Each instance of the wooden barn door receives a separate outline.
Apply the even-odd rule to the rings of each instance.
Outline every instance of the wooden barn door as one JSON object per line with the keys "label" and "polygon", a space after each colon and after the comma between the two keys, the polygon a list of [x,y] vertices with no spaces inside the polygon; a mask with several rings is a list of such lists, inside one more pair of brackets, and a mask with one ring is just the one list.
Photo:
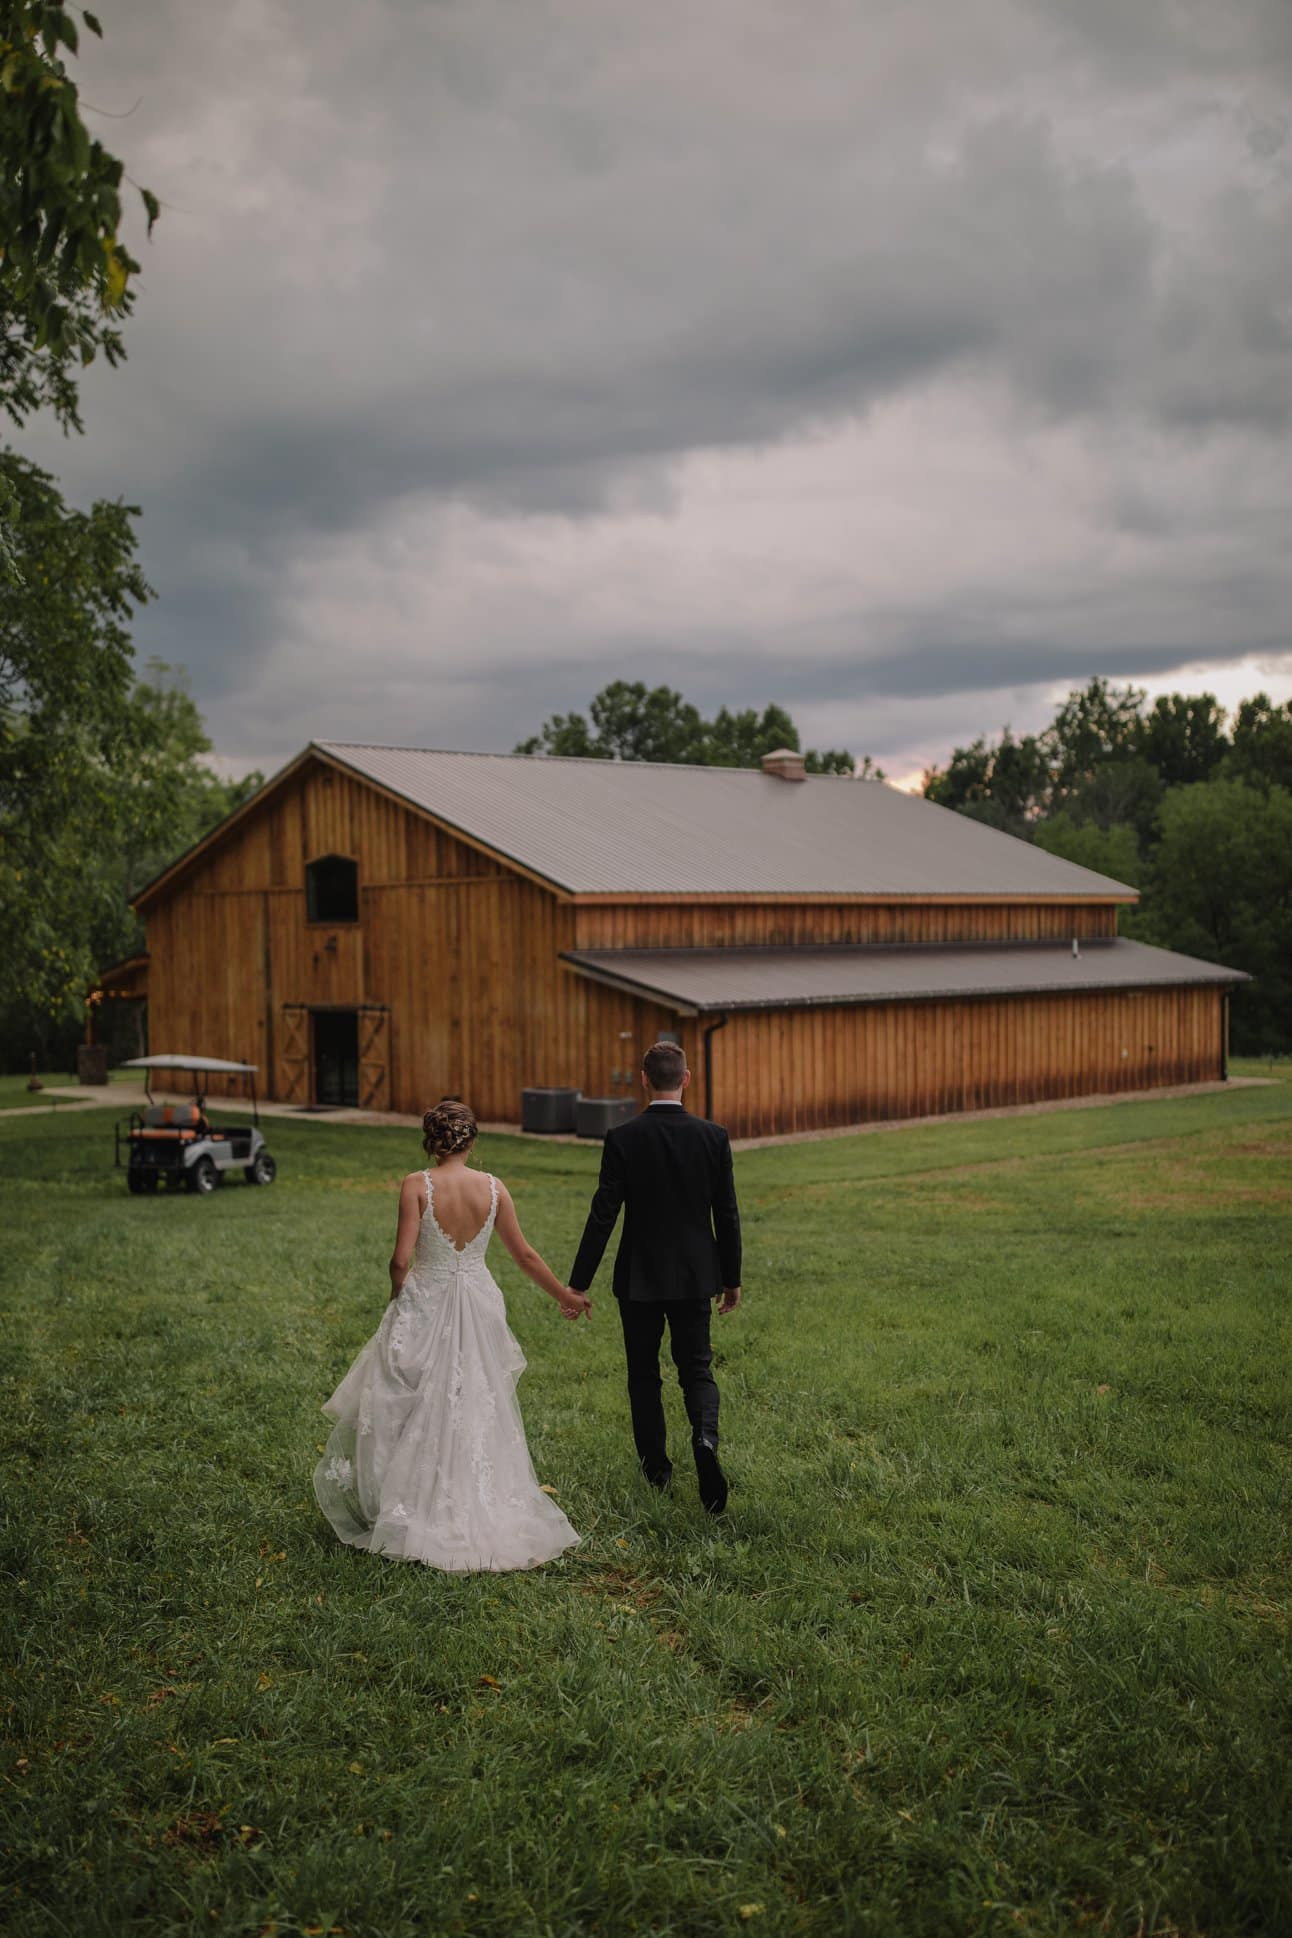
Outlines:
{"label": "wooden barn door", "polygon": [[278,1059],[278,1078],[276,1093],[279,1101],[307,1105],[311,1102],[310,1089],[310,1035],[308,1006],[302,1004],[284,1003],[281,1007],[282,1026]]}
{"label": "wooden barn door", "polygon": [[359,1034],[359,1107],[384,1112],[390,1110],[390,1010],[384,1006],[361,1006],[358,1012]]}

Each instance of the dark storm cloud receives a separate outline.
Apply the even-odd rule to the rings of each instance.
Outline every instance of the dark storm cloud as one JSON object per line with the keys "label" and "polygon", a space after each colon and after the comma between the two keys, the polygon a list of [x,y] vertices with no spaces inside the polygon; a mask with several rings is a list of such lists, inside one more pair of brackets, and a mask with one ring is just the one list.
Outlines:
{"label": "dark storm cloud", "polygon": [[[104,131],[168,204],[147,265],[126,371],[91,373],[86,444],[43,452],[74,489],[120,492],[143,503],[146,562],[163,598],[139,628],[142,647],[188,663],[224,746],[246,755],[289,751],[311,728],[386,736],[418,650],[385,601],[425,610],[424,651],[446,698],[437,720],[471,745],[497,745],[613,673],[670,668],[696,698],[869,698],[1164,669],[1214,655],[1285,649],[1286,568],[1256,509],[1224,487],[1228,468],[1262,468],[1292,409],[1292,142],[1285,137],[1292,9],[1258,0],[1223,7],[974,0],[938,8],[592,5],[435,7],[246,4],[232,11],[122,7],[87,60],[86,94],[102,107],[139,109]],[[803,622],[786,651],[760,628],[674,612],[666,636],[641,626],[630,597],[605,620],[601,656],[568,652],[560,601],[534,613],[510,578],[511,643],[476,626],[464,592],[448,640],[437,623],[452,571],[489,597],[494,546],[534,518],[629,526],[637,510],[688,520],[678,467],[689,453],[801,442],[935,387],[1002,400],[992,440],[1025,444],[1028,424],[1064,426],[1106,456],[1107,484],[1079,508],[1096,539],[1157,532],[1162,553],[1153,577],[1110,563],[1104,596],[1077,596],[1038,544],[983,596],[950,567],[954,535],[931,523],[918,587],[900,611],[861,583],[832,626]],[[1215,443],[1214,479],[1182,510],[1118,455],[1140,433],[1197,461]],[[342,649],[302,630],[303,581],[343,556],[352,562],[340,592],[365,585]],[[445,533],[464,504],[476,512],[470,569]],[[462,675],[460,652],[493,669],[486,683]],[[946,454],[926,424],[931,473]],[[1198,530],[1216,555],[1199,575]],[[786,521],[814,515],[787,499]]]}

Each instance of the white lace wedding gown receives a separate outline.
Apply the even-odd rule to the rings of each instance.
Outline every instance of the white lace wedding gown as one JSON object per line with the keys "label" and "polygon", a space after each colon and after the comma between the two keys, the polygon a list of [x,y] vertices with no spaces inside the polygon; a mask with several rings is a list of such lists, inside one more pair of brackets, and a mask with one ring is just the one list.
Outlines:
{"label": "white lace wedding gown", "polygon": [[434,1218],[432,1174],[427,1172],[427,1200],[412,1264],[402,1290],[323,1410],[336,1423],[314,1475],[315,1498],[341,1540],[370,1552],[416,1560],[453,1572],[534,1568],[579,1542],[566,1516],[537,1483],[514,1390],[526,1362],[507,1324],[503,1295],[484,1261],[497,1213],[498,1185],[491,1176],[490,1212],[477,1235],[458,1250]]}

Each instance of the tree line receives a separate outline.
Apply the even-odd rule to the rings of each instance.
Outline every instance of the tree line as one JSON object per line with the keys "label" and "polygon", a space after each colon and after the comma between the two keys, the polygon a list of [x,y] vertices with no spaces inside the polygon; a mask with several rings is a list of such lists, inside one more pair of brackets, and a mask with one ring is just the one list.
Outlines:
{"label": "tree line", "polygon": [[1096,679],[1066,697],[1043,732],[1016,739],[1009,730],[955,749],[945,767],[925,774],[926,797],[1140,890],[1140,905],[1121,916],[1122,934],[1244,970],[1256,979],[1234,992],[1232,1044],[1239,1053],[1285,1054],[1292,1050],[1292,704],[1275,704],[1263,693],[1241,702],[1230,720],[1212,694],[1159,696],[1149,707],[1143,690]]}
{"label": "tree line", "polygon": [[[735,711],[724,706],[709,720],[677,691],[663,685],[649,689],[644,682],[610,682],[590,702],[587,713],[552,714],[539,731],[514,747],[517,754],[756,768],[765,754],[781,749],[801,750],[799,732],[787,710],[775,704]],[[846,749],[805,750],[806,771],[819,774],[853,774],[856,762]],[[883,778],[867,759],[865,769],[873,778]]]}

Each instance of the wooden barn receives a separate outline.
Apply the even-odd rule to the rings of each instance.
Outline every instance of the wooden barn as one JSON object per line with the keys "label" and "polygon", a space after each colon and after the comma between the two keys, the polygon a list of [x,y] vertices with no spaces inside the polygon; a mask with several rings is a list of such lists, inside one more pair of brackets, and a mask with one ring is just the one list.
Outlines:
{"label": "wooden barn", "polygon": [[523,1086],[571,1084],[594,1096],[636,1095],[640,1051],[663,1032],[680,1037],[694,1071],[693,1105],[747,1136],[1223,1077],[1226,1068],[1227,998],[1238,972],[1117,937],[1117,910],[1136,901],[1134,890],[882,783],[805,776],[797,755],[771,755],[758,771],[534,758],[315,742],[137,898],[147,925],[149,1037],[153,1052],[193,1051],[260,1065],[262,1094],[310,1108],[346,1104],[412,1113],[446,1093],[468,1098],[482,1119],[517,1123]]}

